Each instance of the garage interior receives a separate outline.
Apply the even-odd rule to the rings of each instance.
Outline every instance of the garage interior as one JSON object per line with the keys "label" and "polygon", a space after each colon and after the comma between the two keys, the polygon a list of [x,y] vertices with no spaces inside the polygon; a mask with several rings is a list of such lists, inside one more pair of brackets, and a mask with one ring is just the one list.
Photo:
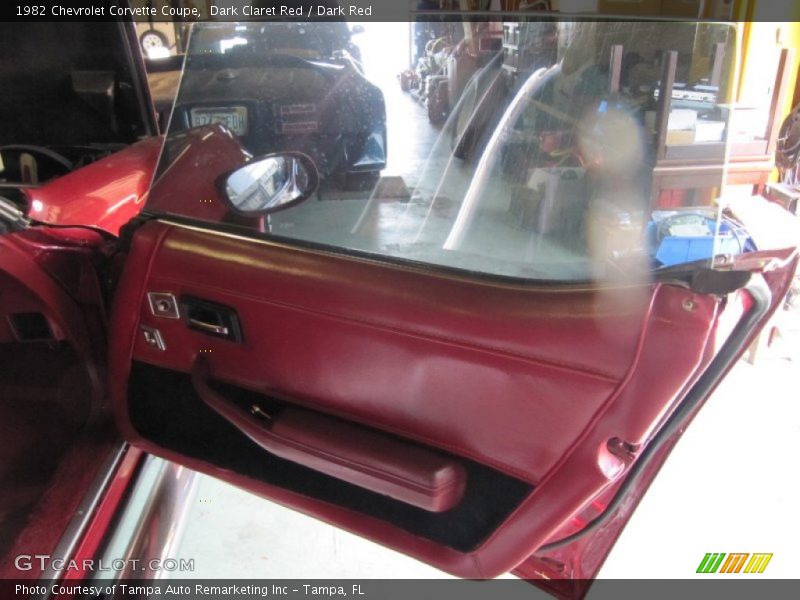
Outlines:
{"label": "garage interior", "polygon": [[[350,24],[365,79],[379,88],[386,106],[387,162],[380,172],[334,173],[304,203],[244,225],[288,240],[347,249],[361,256],[375,254],[508,278],[585,282],[675,266],[776,246],[797,233],[788,217],[780,228],[745,231],[737,218],[768,205],[798,214],[798,159],[791,122],[792,108],[800,103],[797,50],[800,42],[799,23],[748,22],[729,27],[662,23],[660,36],[649,26],[625,23],[600,36],[592,24],[498,19],[482,23],[442,22]],[[800,413],[793,392],[800,370],[800,293],[795,288],[674,452],[599,576],[611,578],[685,576],[694,572],[696,556],[709,549],[694,540],[761,548],[779,537],[800,485],[785,475],[786,462],[765,457],[798,455]],[[105,557],[188,558],[196,563],[192,572],[147,574],[165,578],[440,578],[448,575],[358,537],[263,500],[210,477],[149,456],[102,552]],[[23,440],[35,423],[43,431],[41,444],[14,444],[21,456],[3,457],[27,471],[49,475],[55,457],[88,417],[81,401],[90,382],[72,381],[77,357],[50,346],[48,369],[25,371],[40,358],[4,351],[0,359],[12,368],[0,374],[2,388],[64,385],[76,390],[78,410],[62,415],[63,398],[44,394],[36,407],[10,397],[2,406],[22,420],[0,419],[0,435]],[[148,22],[137,27],[162,130],[168,128],[189,32],[187,24]],[[470,550],[531,491],[530,484],[466,459],[462,462],[479,474],[484,498],[510,490],[511,499],[474,536],[461,539],[453,521],[469,521],[472,515],[455,512],[426,529],[409,510],[390,514],[405,529],[428,539],[443,537],[449,548]],[[547,102],[532,92],[535,73],[571,56],[598,52],[597,76],[588,83],[602,89],[608,100],[591,120],[568,103]],[[198,421],[162,417],[157,390],[169,377],[148,379],[140,380],[153,417],[138,424],[171,437],[163,421],[191,431]],[[0,523],[0,538],[10,539],[46,483],[33,480],[5,502],[15,513]],[[556,129],[536,132],[537,154],[524,126],[530,117],[601,132],[597,146],[583,145]],[[664,17],[666,2],[560,2],[562,10],[637,8]],[[768,549],[777,555],[769,576],[789,576],[800,555],[788,544]],[[592,179],[586,156],[615,159],[615,177]],[[490,2],[488,8],[556,9],[555,2]],[[555,210],[551,201],[556,192],[582,200],[601,198],[594,212],[578,201]],[[242,25],[219,23],[222,43],[236,47]],[[234,127],[231,112],[206,110],[206,124]],[[643,128],[617,110],[635,94]],[[384,518],[393,506],[368,506],[369,495],[356,497],[362,512]],[[727,2],[681,2],[682,8],[713,13]],[[653,166],[645,182],[626,171],[633,164]],[[39,321],[10,322],[15,331],[43,329]],[[567,79],[568,86],[554,89],[567,95],[587,82]],[[441,0],[436,9],[464,8],[468,3]],[[666,508],[686,516],[679,526],[665,516]],[[78,472],[86,449],[77,449],[71,473]],[[168,395],[178,397],[186,380],[176,380]],[[230,68],[219,79],[236,80]],[[742,511],[758,514],[742,523]],[[546,154],[544,169],[534,164]]]}
{"label": "garage interior", "polygon": [[[580,24],[493,22],[480,23],[362,24],[354,37],[367,79],[381,89],[386,105],[389,159],[377,185],[364,185],[361,192],[323,184],[316,200],[271,216],[272,234],[413,260],[431,260],[458,268],[481,268],[502,275],[579,280],[626,270],[628,266],[596,267],[605,261],[646,259],[639,232],[678,214],[706,207],[709,223],[716,221],[716,200],[724,187],[726,200],[768,193],[772,199],[792,204],[791,194],[767,184],[774,170],[774,152],[792,81],[790,49],[752,57],[772,66],[753,73],[732,68],[740,53],[742,31],[681,23],[622,25],[599,32]],[[554,122],[553,144],[559,145],[544,158],[566,177],[577,175],[573,196],[598,195],[579,230],[571,231],[560,222],[571,219],[565,212],[584,210],[581,206],[562,208],[548,215],[554,187],[546,182],[548,168],[536,170],[530,160],[531,142],[489,139],[505,108],[537,69],[553,64],[583,44],[609,61],[599,69],[610,78],[608,94],[643,104],[647,132],[637,125],[609,122],[558,124],[559,107],[538,105]],[[629,156],[617,160],[647,163],[648,191],[640,192],[636,172],[624,174],[632,183],[626,190],[618,182],[590,180],[573,147],[555,137],[571,127],[608,127],[607,140],[629,138],[628,144],[595,148],[598,154]],[[165,116],[173,99],[178,74],[156,70],[150,76],[156,102]],[[491,201],[485,193],[480,205],[464,208],[461,199],[492,188]],[[675,265],[682,260],[662,247],[658,266]],[[504,123],[506,137],[523,128],[524,111],[515,123]],[[733,114],[727,101],[737,93],[742,98]],[[585,239],[586,247],[566,238],[574,234]],[[730,157],[726,159],[726,138],[734,140]],[[661,90],[673,103],[657,101]],[[743,85],[743,80],[757,77],[757,85]],[[687,249],[692,242],[669,240]],[[238,43],[232,30],[227,43]],[[754,39],[767,33],[749,32]]]}
{"label": "garage interior", "polygon": [[[610,557],[599,577],[663,577],[668,573],[691,573],[702,547],[685,548],[686,531],[703,531],[697,538],[726,539],[726,527],[745,507],[759,505],[760,520],[738,534],[736,544],[762,545],[799,490],[796,482],[786,481],[779,463],[763,463],[739,441],[747,437],[752,448],[779,439],[784,455],[798,454],[798,408],[791,391],[800,372],[800,334],[795,295],[759,338],[725,384],[715,393],[698,421],[673,454],[618,545],[629,549]],[[389,161],[377,187],[336,199],[337,190],[322,190],[332,202],[311,202],[273,219],[273,232],[346,245],[334,232],[364,233],[364,238],[384,249],[418,235],[421,223],[443,220],[432,236],[440,239],[458,208],[447,196],[462,197],[475,165],[468,160],[454,164],[450,129],[459,125],[450,117],[475,67],[462,74],[452,55],[464,32],[426,32],[419,47],[408,24],[365,24],[355,38],[361,50],[366,76],[383,90],[388,114]],[[194,499],[175,536],[172,556],[196,558],[199,571],[173,577],[229,577],[342,578],[439,578],[447,575],[367,541],[275,505],[265,506],[259,499],[206,476],[198,475],[185,490]],[[800,34],[795,24],[749,23],[735,32],[735,46],[742,55],[736,82],[728,82],[742,107],[731,127],[740,136],[741,154],[697,174],[690,149],[682,158],[680,148],[698,141],[696,128],[672,128],[668,118],[657,142],[659,159],[664,161],[652,184],[652,201],[660,209],[713,204],[721,194],[739,201],[762,195],[796,212],[798,203],[790,185],[778,182],[773,160],[781,123],[799,97],[795,87],[797,58],[789,49]],[[522,51],[518,24],[497,22],[483,41],[488,56],[503,52],[502,71],[507,74],[538,66]],[[708,454],[715,447],[730,448],[723,466],[710,472],[697,467],[697,457]],[[523,227],[485,232],[484,239],[511,233],[520,240],[509,245],[517,252],[527,244],[530,233]],[[153,73],[153,93],[169,104],[169,75]],[[677,530],[662,514],[665,506],[691,517]],[[735,483],[734,464],[746,469],[755,480],[744,490]],[[696,509],[696,494],[708,505],[720,507],[713,520]],[[786,571],[776,564],[771,575],[788,574],[793,548],[774,549],[787,557]],[[158,459],[149,459],[153,474],[171,468]],[[712,80],[717,67],[712,49],[706,67]],[[538,252],[562,253],[567,262],[570,252],[556,246]],[[759,381],[773,382],[765,396]],[[688,472],[694,494],[685,494]],[[751,409],[754,397],[760,397],[758,410]],[[773,490],[765,502],[761,493],[766,488]],[[418,59],[429,62],[420,74]],[[650,549],[646,556],[636,550],[645,546]],[[650,539],[661,540],[654,549]],[[444,182],[440,173],[452,174]],[[509,205],[497,209],[508,214]],[[524,212],[514,216],[525,221]]]}

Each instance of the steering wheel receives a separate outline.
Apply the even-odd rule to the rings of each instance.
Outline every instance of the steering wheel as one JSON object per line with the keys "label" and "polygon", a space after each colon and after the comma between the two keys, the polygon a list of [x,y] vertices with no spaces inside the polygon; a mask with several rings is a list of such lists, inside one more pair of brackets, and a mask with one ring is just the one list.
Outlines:
{"label": "steering wheel", "polygon": [[0,145],[0,155],[5,152],[10,151],[20,153],[25,152],[47,158],[65,169],[65,172],[71,172],[74,168],[74,163],[66,157],[59,153],[49,148],[43,146],[23,144]]}

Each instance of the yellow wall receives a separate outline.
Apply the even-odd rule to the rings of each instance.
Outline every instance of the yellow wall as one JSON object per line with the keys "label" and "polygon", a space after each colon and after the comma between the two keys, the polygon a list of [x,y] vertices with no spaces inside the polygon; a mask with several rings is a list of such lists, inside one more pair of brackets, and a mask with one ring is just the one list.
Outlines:
{"label": "yellow wall", "polygon": [[[788,85],[784,102],[778,108],[778,127],[791,110],[800,60],[800,2],[784,2],[780,22],[765,20],[769,18],[776,18],[776,0],[738,0],[735,7],[742,60],[740,64],[739,82],[737,98],[740,103],[748,104],[756,102],[769,90],[770,95],[775,76],[780,52],[782,48],[792,48],[794,52],[788,67]],[[772,180],[776,179],[778,172],[774,170]]]}
{"label": "yellow wall", "polygon": [[761,19],[776,17],[775,0],[738,0],[735,10],[740,29],[742,58],[740,75],[738,101],[746,102],[756,97],[763,91],[765,86],[771,86],[775,76],[779,54],[782,48],[794,48],[794,55],[789,67],[789,85],[785,103],[780,109],[781,120],[791,110],[800,53],[800,3],[792,2],[784,2],[781,16],[782,22],[772,22]]}

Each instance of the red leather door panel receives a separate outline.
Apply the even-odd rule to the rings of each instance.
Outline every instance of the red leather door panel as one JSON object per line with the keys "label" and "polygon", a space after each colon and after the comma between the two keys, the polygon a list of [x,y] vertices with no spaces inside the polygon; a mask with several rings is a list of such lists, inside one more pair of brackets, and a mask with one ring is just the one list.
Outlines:
{"label": "red leather door panel", "polygon": [[201,354],[196,360],[192,370],[192,382],[194,390],[211,409],[230,422],[265,451],[320,472],[328,473],[337,478],[432,512],[444,512],[456,506],[462,500],[467,476],[465,469],[456,461],[344,421],[325,416],[317,412],[294,408],[285,409],[278,414],[269,414],[260,409],[252,410],[258,418],[254,418],[231,404],[229,400],[210,386],[211,373],[206,355]]}
{"label": "red leather door panel", "polygon": [[[111,385],[119,422],[127,437],[145,449],[207,472],[366,536],[463,577],[492,577],[516,566],[615,481],[625,469],[625,460],[608,448],[609,440],[621,440],[633,447],[646,441],[657,423],[708,360],[720,301],[675,285],[653,284],[615,288],[545,287],[478,280],[216,233],[163,222],[148,222],[136,232],[112,317]],[[476,464],[528,486],[518,502],[473,547],[458,549],[374,515],[222,468],[198,456],[188,457],[145,438],[132,422],[128,383],[133,363],[188,376],[199,353],[206,357],[215,377],[226,384],[361,425]],[[241,343],[210,337],[188,328],[184,320],[154,317],[145,298],[148,291],[192,296],[234,308],[244,331]],[[165,345],[164,351],[146,343],[139,327],[158,328]]]}

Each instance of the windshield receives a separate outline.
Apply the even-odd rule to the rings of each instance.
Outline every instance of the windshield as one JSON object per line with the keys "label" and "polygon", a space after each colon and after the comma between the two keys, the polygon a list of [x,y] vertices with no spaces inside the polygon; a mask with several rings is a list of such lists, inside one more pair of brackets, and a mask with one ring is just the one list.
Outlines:
{"label": "windshield", "polygon": [[271,23],[242,25],[233,23],[227,24],[218,24],[212,27],[197,27],[193,34],[191,54],[247,54],[254,55],[285,52],[320,57],[331,57],[335,52],[347,49],[350,39],[350,30],[344,22],[319,23],[315,24],[286,22]]}
{"label": "windshield", "polygon": [[[147,210],[304,245],[322,246],[344,253],[365,253],[382,259],[528,279],[567,281],[599,280],[689,263],[709,264],[715,254],[750,250],[745,232],[717,208],[724,183],[729,137],[729,94],[734,85],[735,36],[730,25],[696,23],[524,20],[509,17],[506,21],[366,24],[354,35],[345,23],[198,23],[193,26],[184,71]],[[259,216],[234,210],[221,182],[243,165],[265,155],[297,152],[311,158],[320,184],[303,202]]]}

